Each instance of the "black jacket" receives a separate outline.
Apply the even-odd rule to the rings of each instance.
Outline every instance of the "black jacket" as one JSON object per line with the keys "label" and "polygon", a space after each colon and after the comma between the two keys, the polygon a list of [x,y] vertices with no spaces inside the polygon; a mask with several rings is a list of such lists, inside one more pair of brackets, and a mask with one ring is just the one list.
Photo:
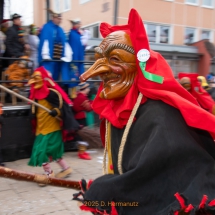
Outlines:
{"label": "black jacket", "polygon": [[[116,203],[137,203],[132,206],[124,206],[116,205],[119,215],[168,215],[180,208],[179,203],[173,195],[178,192],[184,195],[188,200],[188,204],[198,207],[204,194],[208,196],[208,201],[215,199],[215,144],[208,132],[189,127],[186,123],[178,110],[160,101],[156,101],[148,99],[146,103],[140,106],[136,115],[136,120],[132,125],[128,135],[123,154],[122,166],[124,174],[120,175],[117,168],[119,148],[124,130],[111,126],[111,146],[114,174],[107,174],[96,179],[85,194],[85,198],[89,203],[96,202],[99,209],[103,208],[108,209],[112,201]],[[215,214],[213,213],[197,213],[200,214]],[[193,210],[190,214],[195,214]],[[92,204],[86,206],[93,206]]]}
{"label": "black jacket", "polygon": [[6,43],[6,56],[9,57],[14,57],[18,58],[24,55],[24,45],[23,43],[19,41],[19,37],[18,35],[20,26],[14,25],[8,29],[6,33],[6,40],[5,45]]}

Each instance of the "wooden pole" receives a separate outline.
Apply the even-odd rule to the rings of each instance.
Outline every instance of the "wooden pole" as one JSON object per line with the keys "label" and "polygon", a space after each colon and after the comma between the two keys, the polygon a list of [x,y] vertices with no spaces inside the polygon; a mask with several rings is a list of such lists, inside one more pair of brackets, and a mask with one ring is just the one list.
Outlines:
{"label": "wooden pole", "polygon": [[73,181],[62,179],[55,178],[53,177],[49,177],[46,175],[35,174],[18,171],[11,169],[3,167],[0,167],[0,177],[3,177],[17,180],[31,182],[45,184],[55,186],[70,188],[72,189],[79,190],[81,189],[80,185],[78,181]]}
{"label": "wooden pole", "polygon": [[[0,84],[0,89],[1,89],[21,99],[35,105],[36,106],[41,108],[42,109],[43,109],[49,113],[52,111],[47,108],[41,105],[36,102],[25,97],[11,90]],[[59,120],[63,120],[59,117],[55,117]]]}

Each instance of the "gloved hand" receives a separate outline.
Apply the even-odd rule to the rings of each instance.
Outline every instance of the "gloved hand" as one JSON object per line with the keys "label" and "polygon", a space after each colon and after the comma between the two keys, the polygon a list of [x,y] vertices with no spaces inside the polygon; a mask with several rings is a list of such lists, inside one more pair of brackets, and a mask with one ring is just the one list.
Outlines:
{"label": "gloved hand", "polygon": [[50,110],[52,111],[48,114],[51,115],[52,117],[56,117],[58,114],[58,113],[56,109],[52,109],[54,110]]}

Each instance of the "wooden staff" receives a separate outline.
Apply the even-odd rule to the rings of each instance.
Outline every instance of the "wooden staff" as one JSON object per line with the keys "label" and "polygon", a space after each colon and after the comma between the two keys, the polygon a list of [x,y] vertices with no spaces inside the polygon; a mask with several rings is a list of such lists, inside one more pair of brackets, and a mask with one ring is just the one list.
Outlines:
{"label": "wooden staff", "polygon": [[18,171],[11,169],[3,167],[0,167],[0,177],[3,177],[18,180],[32,182],[50,185],[55,186],[70,188],[72,189],[79,190],[81,189],[79,182],[62,179],[55,178],[53,177],[49,177],[46,175],[35,174]]}
{"label": "wooden staff", "polygon": [[[0,84],[0,88],[5,91],[23,100],[35,105],[36,106],[41,108],[42,109],[43,109],[49,113],[52,111],[42,105],[38,104],[38,103],[23,96],[7,88]],[[57,119],[61,121],[62,119],[60,117],[56,117]]]}

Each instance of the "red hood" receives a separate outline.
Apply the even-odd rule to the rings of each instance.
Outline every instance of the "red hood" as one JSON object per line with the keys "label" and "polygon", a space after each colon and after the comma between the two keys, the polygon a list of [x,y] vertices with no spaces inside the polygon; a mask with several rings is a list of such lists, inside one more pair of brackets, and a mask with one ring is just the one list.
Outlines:
{"label": "red hood", "polygon": [[[112,26],[106,23],[101,23],[100,29],[102,36],[105,37],[111,33],[117,31],[122,30],[130,35],[136,56],[141,49],[147,49],[150,53],[150,57],[146,64],[146,69],[143,73],[140,67],[138,59],[136,57],[137,68],[138,66],[138,72],[133,85],[124,99],[118,100],[106,100],[99,97],[100,92],[102,88],[102,83],[93,104],[93,109],[99,114],[101,118],[106,118],[116,127],[123,128],[126,124],[137,99],[139,92],[141,92],[144,96],[142,103],[144,103],[148,98],[156,100],[160,100],[178,109],[181,113],[184,119],[189,126],[209,131],[215,138],[215,117],[201,108],[195,98],[182,87],[175,79],[172,71],[170,67],[163,57],[158,53],[151,50],[150,49],[145,29],[141,18],[135,9],[132,9],[129,16],[128,24],[121,26]],[[157,83],[153,77],[153,75],[157,75],[164,82]]]}
{"label": "red hood", "polygon": [[49,89],[47,88],[52,88],[56,90],[61,94],[63,99],[67,104],[71,105],[73,104],[72,102],[67,95],[57,83],[55,83],[51,76],[48,73],[44,67],[40,67],[35,70],[35,71],[39,71],[42,75],[42,78],[44,82],[43,87],[39,89],[34,89],[33,85],[31,85],[30,96],[29,98],[32,100],[35,99],[43,99],[47,97],[49,93]]}

